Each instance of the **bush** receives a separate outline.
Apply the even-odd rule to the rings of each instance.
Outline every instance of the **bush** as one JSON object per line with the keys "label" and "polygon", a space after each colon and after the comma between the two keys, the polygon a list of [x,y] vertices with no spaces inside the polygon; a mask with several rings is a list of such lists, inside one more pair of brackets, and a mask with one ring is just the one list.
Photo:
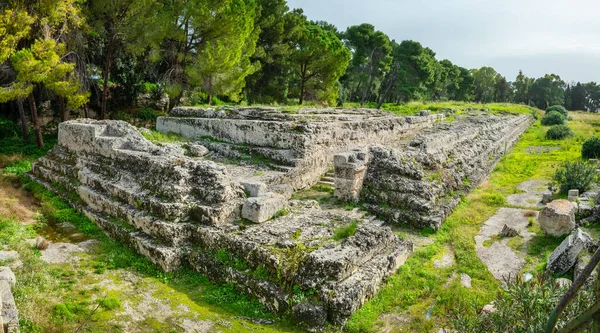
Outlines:
{"label": "bush", "polygon": [[598,176],[597,170],[595,166],[584,162],[567,162],[554,174],[553,179],[558,185],[561,193],[566,193],[572,189],[578,189],[582,193],[590,189],[597,180]]}
{"label": "bush", "polygon": [[17,126],[13,121],[4,118],[0,118],[0,139],[16,137],[19,132],[20,134],[20,131]]}
{"label": "bush", "polygon": [[573,133],[569,127],[565,125],[554,125],[546,132],[546,136],[545,136],[547,140],[560,140],[569,137],[573,136]]}
{"label": "bush", "polygon": [[564,116],[566,119],[568,116],[568,112],[566,108],[560,105],[553,105],[546,109],[546,111],[547,113],[552,112],[557,112]]}
{"label": "bush", "polygon": [[596,137],[593,137],[588,139],[583,143],[582,148],[582,157],[587,159],[594,158],[600,158],[600,138]]}
{"label": "bush", "polygon": [[560,125],[564,124],[565,122],[565,118],[561,113],[554,111],[550,112],[547,112],[541,120],[541,124],[545,126]]}
{"label": "bush", "polygon": [[[479,308],[465,308],[461,306],[455,311],[450,320],[453,327],[457,332],[465,333],[486,332],[494,333],[539,332],[544,332],[550,314],[554,309],[568,288],[558,286],[555,280],[540,276],[529,281],[525,281],[518,277],[507,285],[506,290],[500,293],[494,302],[495,312],[485,313]],[[563,312],[557,326],[561,329],[569,321],[576,317],[594,303],[595,296],[592,288],[582,288]],[[585,330],[581,332],[592,332]]]}

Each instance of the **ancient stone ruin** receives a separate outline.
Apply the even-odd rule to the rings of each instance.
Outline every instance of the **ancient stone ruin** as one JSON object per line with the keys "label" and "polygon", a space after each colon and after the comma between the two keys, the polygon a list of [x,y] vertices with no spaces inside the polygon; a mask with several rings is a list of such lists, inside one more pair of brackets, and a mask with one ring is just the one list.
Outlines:
{"label": "ancient stone ruin", "polygon": [[354,109],[309,109],[287,112],[273,108],[204,109],[194,108],[175,108],[170,117],[158,118],[158,131],[180,134],[191,141],[178,144],[154,144],[144,138],[136,128],[120,121],[79,120],[60,123],[59,144],[34,165],[31,177],[58,193],[100,226],[106,234],[145,255],[165,271],[173,271],[186,264],[214,280],[232,282],[241,290],[255,296],[273,312],[290,316],[308,326],[321,326],[327,321],[340,326],[376,292],[383,280],[397,269],[412,252],[412,244],[394,234],[389,227],[365,218],[352,217],[343,210],[322,210],[314,200],[290,200],[293,192],[313,185],[332,170],[336,197],[340,200],[357,202],[390,223],[408,223],[415,226],[438,228],[463,194],[482,180],[531,122],[530,116],[473,116],[446,123],[444,115],[400,117],[376,110]]}

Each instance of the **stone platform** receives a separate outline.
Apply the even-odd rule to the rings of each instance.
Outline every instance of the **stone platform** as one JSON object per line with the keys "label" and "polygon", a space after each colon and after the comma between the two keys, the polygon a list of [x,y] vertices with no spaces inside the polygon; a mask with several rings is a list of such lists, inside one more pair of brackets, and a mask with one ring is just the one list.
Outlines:
{"label": "stone platform", "polygon": [[[228,167],[200,157],[190,157],[188,151],[178,146],[157,146],[148,141],[133,127],[124,122],[110,121],[77,120],[63,123],[59,125],[59,144],[33,166],[31,177],[61,196],[99,225],[106,234],[146,256],[165,271],[173,271],[186,264],[216,281],[232,282],[241,290],[255,296],[267,307],[277,313],[287,315],[308,326],[321,326],[327,321],[340,325],[367,300],[374,296],[383,279],[394,272],[412,252],[412,244],[397,237],[389,227],[382,227],[363,219],[352,219],[342,214],[323,211],[312,201],[288,202],[289,192],[280,186],[240,180],[241,174],[230,175]],[[245,207],[251,202],[264,204],[274,197],[284,198],[278,201],[279,209],[271,220],[255,224],[241,218]],[[352,232],[339,233],[347,229]]]}

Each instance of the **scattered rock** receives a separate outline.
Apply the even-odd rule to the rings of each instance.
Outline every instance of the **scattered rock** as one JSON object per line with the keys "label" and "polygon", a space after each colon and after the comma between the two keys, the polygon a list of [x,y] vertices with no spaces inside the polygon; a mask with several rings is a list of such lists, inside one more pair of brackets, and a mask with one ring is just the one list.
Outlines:
{"label": "scattered rock", "polygon": [[461,276],[460,281],[462,286],[469,289],[472,287],[472,280],[470,276],[468,274],[462,273]]}
{"label": "scattered rock", "polygon": [[573,202],[562,199],[555,200],[547,204],[545,208],[540,212],[538,220],[541,228],[547,234],[558,237],[566,234],[572,231],[576,227],[575,214],[577,207]]}
{"label": "scattered rock", "polygon": [[38,236],[35,240],[35,247],[39,250],[45,250],[48,248],[49,244],[49,242],[41,236]]}
{"label": "scattered rock", "polygon": [[451,250],[449,253],[445,253],[441,259],[439,260],[435,260],[433,264],[434,268],[439,269],[446,268],[452,266],[454,263],[454,254]]}
{"label": "scattered rock", "polygon": [[505,224],[500,234],[503,237],[514,237],[518,235],[518,231],[513,228],[512,228]]}
{"label": "scattered rock", "polygon": [[553,194],[550,192],[544,192],[542,195],[542,201],[540,201],[544,204],[546,204],[552,201]]}
{"label": "scattered rock", "polygon": [[265,194],[267,191],[267,187],[265,183],[259,181],[251,180],[247,180],[245,181],[241,181],[240,183],[249,197],[258,197]]}
{"label": "scattered rock", "polygon": [[491,302],[483,307],[481,311],[482,314],[488,314],[496,312],[497,310],[495,307],[494,302]]}
{"label": "scattered rock", "polygon": [[77,232],[77,228],[72,223],[66,222],[62,222],[64,223],[57,224],[56,227],[58,230],[64,233],[73,233]]}
{"label": "scattered rock", "polygon": [[197,143],[190,142],[185,144],[184,147],[187,151],[188,155],[192,157],[201,157],[206,155],[210,151],[206,147]]}
{"label": "scattered rock", "polygon": [[429,116],[431,115],[431,111],[429,110],[421,110],[419,113],[420,116]]}
{"label": "scattered rock", "polygon": [[555,280],[555,286],[559,288],[563,288],[565,289],[569,288],[572,284],[572,282],[570,279],[564,278],[559,278]]}
{"label": "scattered rock", "polygon": [[551,272],[557,274],[562,274],[568,271],[576,264],[579,254],[586,249],[590,240],[590,236],[582,231],[578,228],[559,245],[549,257],[547,265],[547,269]]}

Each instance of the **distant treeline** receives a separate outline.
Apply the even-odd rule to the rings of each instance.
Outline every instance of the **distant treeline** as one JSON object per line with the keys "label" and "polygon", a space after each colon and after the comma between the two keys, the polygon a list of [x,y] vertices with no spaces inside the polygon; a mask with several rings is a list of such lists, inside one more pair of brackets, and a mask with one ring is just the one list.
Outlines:
{"label": "distant treeline", "polygon": [[[70,109],[96,110],[99,118],[105,118],[118,108],[135,105],[138,95],[168,96],[170,108],[182,103],[211,104],[218,102],[257,104],[301,104],[307,101],[324,105],[338,105],[342,103],[398,103],[413,100],[447,100],[487,102],[517,102],[544,108],[560,103],[569,109],[583,109],[594,111],[600,108],[600,86],[593,82],[568,85],[557,75],[551,74],[536,79],[527,77],[520,73],[512,83],[492,68],[468,69],[455,65],[449,60],[437,60],[435,52],[417,42],[408,40],[396,42],[370,24],[355,25],[342,32],[328,22],[308,20],[301,9],[290,10],[284,0],[39,0],[10,0],[0,3],[0,103],[14,103],[23,118],[24,108],[30,109],[37,133],[36,104],[50,102],[62,121]],[[0,104],[0,113],[8,109]]]}

